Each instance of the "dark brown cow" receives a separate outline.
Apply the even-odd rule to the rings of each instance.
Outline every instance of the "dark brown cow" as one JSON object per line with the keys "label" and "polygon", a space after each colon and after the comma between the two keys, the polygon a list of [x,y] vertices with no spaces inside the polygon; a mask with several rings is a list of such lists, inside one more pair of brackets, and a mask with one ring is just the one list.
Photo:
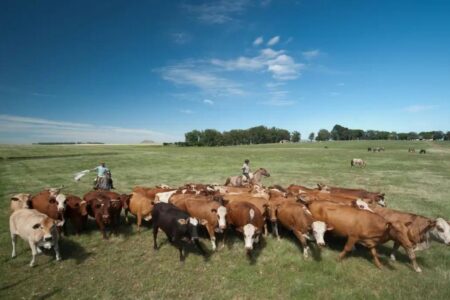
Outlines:
{"label": "dark brown cow", "polygon": [[264,220],[262,215],[257,207],[250,203],[241,201],[234,201],[226,204],[227,212],[227,223],[234,226],[237,231],[243,233],[244,239],[245,249],[247,250],[247,254],[250,254],[254,243],[258,243],[263,229],[264,224]]}
{"label": "dark brown cow", "polygon": [[375,247],[388,241],[393,240],[401,244],[406,250],[416,272],[421,272],[420,268],[417,264],[412,244],[409,239],[407,233],[407,229],[402,222],[389,222],[377,214],[365,210],[361,210],[348,206],[341,205],[326,201],[313,201],[305,203],[312,214],[314,219],[325,222],[332,229],[334,233],[340,236],[347,237],[347,241],[343,250],[339,255],[339,259],[343,259],[347,253],[351,251],[355,244],[358,243],[370,249],[373,258],[377,267],[381,268],[381,264],[379,260]]}
{"label": "dark brown cow", "polygon": [[111,210],[111,199],[104,195],[100,194],[95,198],[93,198],[87,201],[87,210],[90,216],[94,218],[103,236],[103,239],[107,239],[106,231],[105,226],[110,225],[113,230],[116,231],[115,221],[110,212]]}
{"label": "dark brown cow", "polygon": [[182,210],[187,212],[191,216],[198,219],[201,225],[205,226],[209,234],[213,250],[215,251],[217,247],[216,244],[215,231],[221,232],[226,229],[226,219],[227,209],[221,203],[222,198],[214,200],[218,196],[213,196],[181,195],[172,200],[171,198],[170,203]]}
{"label": "dark brown cow", "polygon": [[67,195],[66,200],[66,208],[64,213],[64,217],[66,221],[63,227],[65,235],[67,232],[67,221],[70,221],[74,229],[76,234],[80,234],[85,225],[87,218],[87,209],[86,204],[87,206],[87,202],[78,197],[73,195]]}
{"label": "dark brown cow", "polygon": [[131,196],[132,195],[124,194],[120,194],[110,191],[93,190],[84,195],[83,200],[87,201],[88,202],[92,200],[93,199],[95,199],[100,195],[107,197],[112,200],[113,204],[114,202],[114,207],[118,207],[119,205],[117,201],[114,200],[119,200],[121,208],[127,209],[128,207],[129,200]]}

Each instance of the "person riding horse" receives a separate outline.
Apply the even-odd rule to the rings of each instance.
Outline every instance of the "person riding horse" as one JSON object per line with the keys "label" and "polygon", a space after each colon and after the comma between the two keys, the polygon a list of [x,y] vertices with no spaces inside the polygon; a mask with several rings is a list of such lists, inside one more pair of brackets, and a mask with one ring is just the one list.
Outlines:
{"label": "person riding horse", "polygon": [[[243,176],[244,181],[250,182],[250,177],[249,172],[250,174],[250,169],[249,164],[250,162],[247,158],[244,162],[244,163],[241,169],[242,169],[243,175],[244,176],[246,177],[244,178]],[[246,180],[244,179],[246,178]]]}
{"label": "person riding horse", "polygon": [[110,171],[106,166],[105,162],[101,162],[101,164],[93,169],[91,170],[93,171],[97,171],[97,176],[95,180],[94,181],[94,189],[103,189],[105,190],[114,189]]}

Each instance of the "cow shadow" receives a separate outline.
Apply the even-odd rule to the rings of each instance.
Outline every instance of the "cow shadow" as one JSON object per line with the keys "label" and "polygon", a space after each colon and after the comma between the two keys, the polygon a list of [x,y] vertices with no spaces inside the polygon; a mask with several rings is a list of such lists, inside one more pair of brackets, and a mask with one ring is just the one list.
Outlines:
{"label": "cow shadow", "polygon": [[[379,255],[383,255],[379,258],[384,258],[389,262],[391,266],[395,269],[395,267],[391,265],[396,262],[397,262],[411,266],[411,261],[403,247],[400,247],[395,253],[396,260],[394,261],[393,262],[390,258],[390,254],[392,253],[392,246],[386,245],[382,245],[377,247],[377,252],[378,250]],[[424,251],[417,251],[419,252],[415,252],[416,256],[416,260],[419,266],[422,267],[427,268],[431,266],[425,261],[427,260],[423,257],[419,256],[420,254],[426,252]]]}
{"label": "cow shadow", "polygon": [[261,254],[263,250],[266,246],[267,244],[266,239],[267,238],[262,235],[261,235],[258,243],[254,244],[253,250],[252,251],[247,253],[247,257],[249,261],[250,265],[255,265],[257,262],[258,258]]}
{"label": "cow shadow", "polygon": [[19,285],[24,282],[28,281],[31,277],[32,276],[27,276],[29,277],[26,277],[13,283],[6,285],[4,285],[0,286],[0,291],[6,290],[10,288],[12,288],[18,285]]}
{"label": "cow shadow", "polygon": [[64,260],[70,259],[74,259],[76,264],[77,265],[81,264],[93,254],[91,252],[87,252],[84,247],[83,247],[78,243],[72,240],[68,239],[63,239],[61,240],[60,241],[60,250],[63,261]]}

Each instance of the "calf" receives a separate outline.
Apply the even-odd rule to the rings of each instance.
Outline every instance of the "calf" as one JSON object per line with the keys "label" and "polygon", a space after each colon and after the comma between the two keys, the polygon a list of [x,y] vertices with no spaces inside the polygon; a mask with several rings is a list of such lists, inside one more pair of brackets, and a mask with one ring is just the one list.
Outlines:
{"label": "calf", "polygon": [[356,166],[364,167],[366,166],[366,162],[363,160],[359,158],[353,158],[351,161],[351,167]]}
{"label": "calf", "polygon": [[[87,210],[87,202],[74,195],[67,195],[66,199],[66,208],[64,214],[64,219],[71,222],[71,223],[74,228],[76,234],[80,234],[85,225],[87,218],[88,213]],[[63,226],[64,234],[67,234],[67,221]]]}
{"label": "calf", "polygon": [[192,217],[187,213],[181,210],[169,203],[156,203],[152,211],[154,249],[158,250],[157,239],[158,229],[160,228],[166,233],[168,240],[178,248],[180,253],[180,261],[184,261],[185,257],[185,252],[183,239],[193,240],[196,245],[203,254],[206,254],[199,241],[198,230],[198,220]]}
{"label": "calf", "polygon": [[12,258],[16,258],[16,239],[18,235],[23,239],[28,242],[32,252],[32,259],[29,265],[33,267],[35,263],[35,258],[37,253],[41,253],[40,246],[47,249],[54,248],[56,255],[56,260],[61,260],[61,256],[59,252],[59,236],[56,226],[62,226],[62,223],[52,219],[34,209],[18,209],[10,217],[9,221],[12,244]]}
{"label": "calf", "polygon": [[264,224],[264,220],[262,215],[258,208],[254,205],[250,203],[241,201],[233,201],[235,202],[230,202],[226,205],[227,211],[227,223],[234,226],[237,231],[242,233],[244,237],[244,243],[247,254],[251,254],[251,250],[253,249],[253,244],[258,243],[263,229]]}
{"label": "calf", "polygon": [[341,205],[326,201],[312,201],[305,203],[311,212],[314,219],[325,222],[335,234],[342,236],[347,237],[347,241],[343,250],[339,255],[339,259],[343,259],[347,253],[351,251],[355,244],[359,243],[370,249],[373,258],[377,267],[381,268],[381,264],[379,260],[375,247],[390,240],[397,242],[405,248],[416,272],[422,272],[417,264],[412,244],[409,239],[407,234],[407,230],[403,223],[399,222],[389,222],[377,214],[365,210],[361,210],[348,206]]}
{"label": "calf", "polygon": [[28,208],[29,208],[27,203],[31,200],[31,194],[24,193],[20,193],[11,197],[10,208],[11,213],[19,209]]}

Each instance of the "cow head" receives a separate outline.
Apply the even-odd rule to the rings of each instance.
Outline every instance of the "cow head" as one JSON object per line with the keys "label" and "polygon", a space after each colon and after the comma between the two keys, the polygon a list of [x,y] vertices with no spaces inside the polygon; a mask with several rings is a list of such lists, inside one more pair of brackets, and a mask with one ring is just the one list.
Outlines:
{"label": "cow head", "polygon": [[54,239],[54,235],[57,234],[56,226],[62,226],[64,223],[64,221],[57,221],[52,219],[46,216],[41,222],[32,225],[33,230],[33,234],[36,240],[38,240],[38,246],[43,248],[49,249],[53,246],[55,241]]}
{"label": "cow head", "polygon": [[266,203],[262,206],[265,208],[266,215],[270,220],[272,223],[277,222],[277,211],[280,206],[280,204],[276,204],[272,202],[268,202],[270,203]]}
{"label": "cow head", "polygon": [[436,221],[435,227],[432,232],[433,237],[438,241],[443,243],[447,245],[450,245],[450,224],[447,222],[442,218],[437,218]]}
{"label": "cow head", "polygon": [[55,198],[57,205],[58,212],[63,212],[65,210],[66,204],[66,196],[63,194],[58,194]]}
{"label": "cow head", "polygon": [[222,230],[226,229],[226,220],[227,210],[225,206],[221,205],[216,210],[215,208],[211,209],[211,212],[216,214],[218,221],[218,226],[220,230]]}
{"label": "cow head", "polygon": [[258,230],[254,225],[249,223],[244,226],[243,227],[244,242],[245,248],[247,251],[251,251],[253,248],[253,244],[256,240],[256,239],[259,234]]}
{"label": "cow head", "polygon": [[385,196],[385,194],[383,193],[378,193],[375,197],[375,199],[378,205],[383,206],[381,207],[386,207],[386,203],[384,198]]}
{"label": "cow head", "polygon": [[94,206],[95,214],[100,216],[104,224],[109,224],[111,220],[110,217],[110,212],[111,203],[109,199],[105,197],[99,197],[94,200],[92,205]]}
{"label": "cow head", "polygon": [[314,221],[311,225],[313,235],[316,241],[317,245],[318,245],[321,247],[325,246],[324,236],[325,232],[329,230],[333,230],[333,228],[329,226],[324,222],[320,221]]}
{"label": "cow head", "polygon": [[178,219],[178,221],[179,225],[184,226],[182,227],[187,226],[185,229],[185,230],[191,239],[192,240],[198,240],[199,238],[198,229],[199,221],[195,218],[189,217],[186,219]]}
{"label": "cow head", "polygon": [[364,210],[365,210],[369,211],[373,213],[373,211],[374,210],[370,209],[369,204],[361,199],[357,199],[352,201],[352,206],[359,209]]}
{"label": "cow head", "polygon": [[31,202],[31,194],[24,193],[20,193],[11,197],[11,201],[15,202],[20,208],[29,208],[28,203],[30,200]]}

